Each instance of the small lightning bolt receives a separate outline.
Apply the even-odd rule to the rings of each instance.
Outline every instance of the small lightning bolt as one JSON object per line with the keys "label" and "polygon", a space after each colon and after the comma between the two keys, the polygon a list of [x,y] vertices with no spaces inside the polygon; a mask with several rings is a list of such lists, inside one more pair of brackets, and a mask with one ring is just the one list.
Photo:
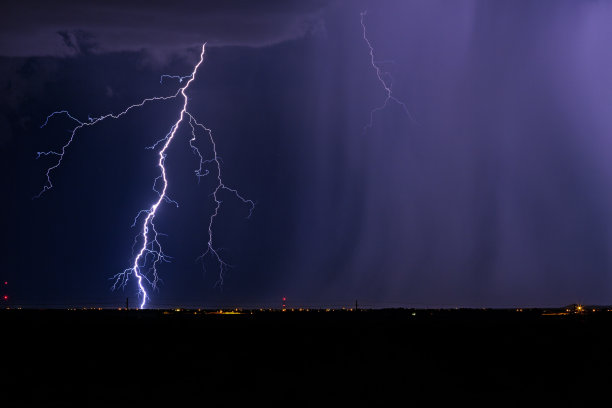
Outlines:
{"label": "small lightning bolt", "polygon": [[[218,284],[222,284],[224,272],[228,267],[213,244],[213,226],[222,204],[218,194],[225,189],[249,207],[248,219],[254,210],[255,202],[244,197],[235,189],[228,187],[223,181],[221,174],[221,160],[211,130],[197,121],[188,110],[188,96],[186,91],[195,79],[198,69],[204,60],[206,43],[202,45],[200,57],[191,74],[186,76],[170,75],[161,75],[160,84],[165,78],[176,79],[181,83],[186,81],[184,86],[180,88],[173,95],[147,98],[136,104],[130,106],[118,114],[112,113],[97,117],[88,117],[88,121],[81,121],[65,110],[53,112],[46,119],[41,128],[45,127],[53,116],[64,115],[78,124],[71,130],[69,140],[57,151],[38,152],[36,157],[53,156],[58,159],[46,172],[46,182],[42,189],[34,198],[38,198],[53,187],[50,174],[60,166],[67,151],[79,130],[96,124],[107,119],[118,119],[133,109],[154,101],[165,101],[182,97],[183,104],[176,121],[165,136],[147,149],[156,149],[160,146],[157,164],[160,170],[160,175],[154,179],[153,190],[158,194],[158,198],[148,209],[142,210],[137,214],[132,225],[134,227],[143,216],[141,232],[135,237],[133,248],[134,253],[140,239],[140,246],[130,267],[112,277],[113,283],[112,288],[125,287],[131,275],[135,277],[138,288],[138,294],[141,298],[140,308],[144,308],[149,297],[146,286],[156,289],[160,280],[157,269],[159,262],[168,262],[170,258],[164,253],[158,238],[162,235],[155,227],[154,221],[159,206],[164,202],[178,206],[177,202],[169,198],[167,193],[168,187],[167,170],[165,166],[166,152],[183,122],[187,121],[191,128],[191,138],[188,143],[199,160],[199,166],[195,173],[198,179],[209,174],[209,171],[204,169],[204,165],[214,163],[217,183],[211,195],[215,204],[214,209],[209,219],[207,248],[200,258],[210,255],[218,262],[220,270]],[[197,140],[196,133],[197,128],[205,130],[213,149],[213,157],[206,160],[197,147],[193,143]]]}
{"label": "small lightning bolt", "polygon": [[[249,205],[249,212],[247,219],[251,217],[253,211],[255,206],[255,202],[249,199],[244,198],[236,189],[231,188],[224,184],[221,174],[221,159],[217,152],[217,148],[211,130],[196,120],[191,114],[187,113],[192,131],[192,137],[190,140],[190,144],[195,153],[200,159],[200,167],[195,172],[198,177],[202,177],[202,166],[206,163],[214,163],[217,171],[217,183],[212,194],[211,194],[215,203],[215,207],[209,219],[207,249],[198,259],[202,259],[207,255],[212,255],[219,265],[220,269],[219,279],[216,285],[223,285],[223,280],[224,272],[229,265],[223,261],[218,251],[213,245],[213,224],[215,219],[218,215],[222,202],[217,195],[223,190],[228,191],[245,204]],[[211,144],[213,148],[213,158],[208,160],[204,160],[200,152],[193,144],[196,139],[196,127],[203,129],[208,135]]]}
{"label": "small lightning bolt", "polygon": [[162,84],[164,79],[165,78],[174,79],[178,79],[179,81],[179,83],[181,83],[186,79],[192,78],[192,74],[186,76],[172,75],[163,74],[160,78],[160,84]]}
{"label": "small lightning bolt", "polygon": [[381,83],[386,93],[386,97],[383,104],[371,110],[370,115],[370,120],[368,124],[364,126],[364,134],[373,127],[373,119],[375,113],[384,109],[390,101],[394,102],[402,107],[407,116],[414,122],[416,122],[405,103],[395,97],[392,92],[393,79],[390,73],[381,68],[381,64],[392,63],[394,61],[386,60],[375,60],[373,47],[367,36],[364,18],[367,14],[367,10],[360,13],[360,20],[363,32],[363,38],[367,45],[369,50],[370,60],[371,64],[375,71],[379,82]]}

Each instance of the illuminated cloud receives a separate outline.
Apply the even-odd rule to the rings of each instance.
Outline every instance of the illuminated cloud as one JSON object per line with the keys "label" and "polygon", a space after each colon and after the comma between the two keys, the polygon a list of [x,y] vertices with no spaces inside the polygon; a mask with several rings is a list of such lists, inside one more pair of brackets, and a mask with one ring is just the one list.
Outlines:
{"label": "illuminated cloud", "polygon": [[211,46],[236,45],[256,47],[269,45],[301,37],[311,32],[321,32],[320,14],[331,0],[301,1],[294,0],[286,1],[216,1],[212,2],[190,1],[108,1],[86,2],[67,0],[56,2],[35,0],[18,2],[5,8],[0,18],[0,56],[66,56],[90,52],[96,53],[146,50],[162,54],[179,49],[198,47],[205,41]]}

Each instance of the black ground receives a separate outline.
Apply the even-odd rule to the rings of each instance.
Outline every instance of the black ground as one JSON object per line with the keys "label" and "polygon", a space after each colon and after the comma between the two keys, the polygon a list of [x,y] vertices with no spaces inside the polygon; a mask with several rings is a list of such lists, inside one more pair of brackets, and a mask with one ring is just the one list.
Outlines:
{"label": "black ground", "polygon": [[237,315],[217,315],[194,311],[40,310],[0,310],[1,362],[0,406],[115,406],[164,405],[169,407],[238,405],[259,406],[336,406],[363,405],[380,406],[385,402],[395,401],[403,406],[436,405],[440,402],[489,406],[512,405],[581,406],[611,400],[612,346],[612,312],[602,311],[564,315],[545,315],[543,310],[386,310],[283,312],[255,311]]}

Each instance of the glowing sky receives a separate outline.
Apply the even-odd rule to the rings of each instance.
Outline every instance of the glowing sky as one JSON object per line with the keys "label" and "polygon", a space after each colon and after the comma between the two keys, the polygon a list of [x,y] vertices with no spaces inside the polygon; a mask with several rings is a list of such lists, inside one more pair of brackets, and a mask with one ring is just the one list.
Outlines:
{"label": "glowing sky", "polygon": [[[161,2],[102,2],[79,5],[75,2],[19,2],[0,17],[0,131],[3,239],[0,275],[12,283],[11,298],[24,304],[121,304],[133,291],[111,292],[109,278],[126,267],[135,233],[129,226],[145,201],[154,199],[150,181],[156,177],[155,152],[144,149],[165,135],[181,102],[147,107],[126,118],[82,132],[54,179],[54,189],[41,200],[31,201],[44,182],[45,161],[35,159],[37,151],[50,150],[65,140],[70,123],[59,120],[42,129],[38,128],[50,112],[66,108],[80,117],[119,110],[146,97],[176,92],[177,81],[158,82],[161,74],[188,75],[199,56],[201,44],[208,40],[207,58],[189,92],[194,104],[189,110],[214,131],[226,181],[258,204],[252,218],[245,222],[241,206],[227,197],[218,228],[218,242],[232,266],[220,291],[215,271],[205,273],[196,259],[206,247],[213,179],[194,180],[188,127],[177,134],[180,142],[170,148],[167,159],[173,197],[181,207],[163,206],[156,221],[164,234],[164,250],[173,260],[163,266],[163,284],[156,296],[157,305],[206,304],[250,305],[275,304],[283,295],[295,304],[351,304],[358,298],[363,305],[454,305],[489,306],[609,303],[611,292],[612,164],[612,5],[604,1],[397,1],[377,2],[206,2],[186,2],[170,9]],[[392,105],[375,115],[372,128],[363,133],[371,109],[384,103],[385,92],[372,69],[368,47],[363,40],[359,13],[367,9],[368,38],[394,79],[393,94],[406,105],[415,120],[410,120],[400,106]]]}

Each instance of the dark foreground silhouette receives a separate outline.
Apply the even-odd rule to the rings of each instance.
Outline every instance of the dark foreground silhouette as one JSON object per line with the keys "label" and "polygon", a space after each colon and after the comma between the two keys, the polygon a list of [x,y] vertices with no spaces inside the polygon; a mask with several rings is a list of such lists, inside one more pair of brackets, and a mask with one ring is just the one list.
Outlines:
{"label": "dark foreground silhouette", "polygon": [[203,311],[47,310],[0,310],[1,406],[115,406],[164,405],[169,407],[238,405],[253,406],[318,406],[379,405],[393,401],[405,406],[468,402],[473,405],[588,405],[596,401],[608,401],[612,368],[612,312],[604,308],[596,311],[556,310],[437,310],[281,311],[246,311],[242,314],[210,314]]}

